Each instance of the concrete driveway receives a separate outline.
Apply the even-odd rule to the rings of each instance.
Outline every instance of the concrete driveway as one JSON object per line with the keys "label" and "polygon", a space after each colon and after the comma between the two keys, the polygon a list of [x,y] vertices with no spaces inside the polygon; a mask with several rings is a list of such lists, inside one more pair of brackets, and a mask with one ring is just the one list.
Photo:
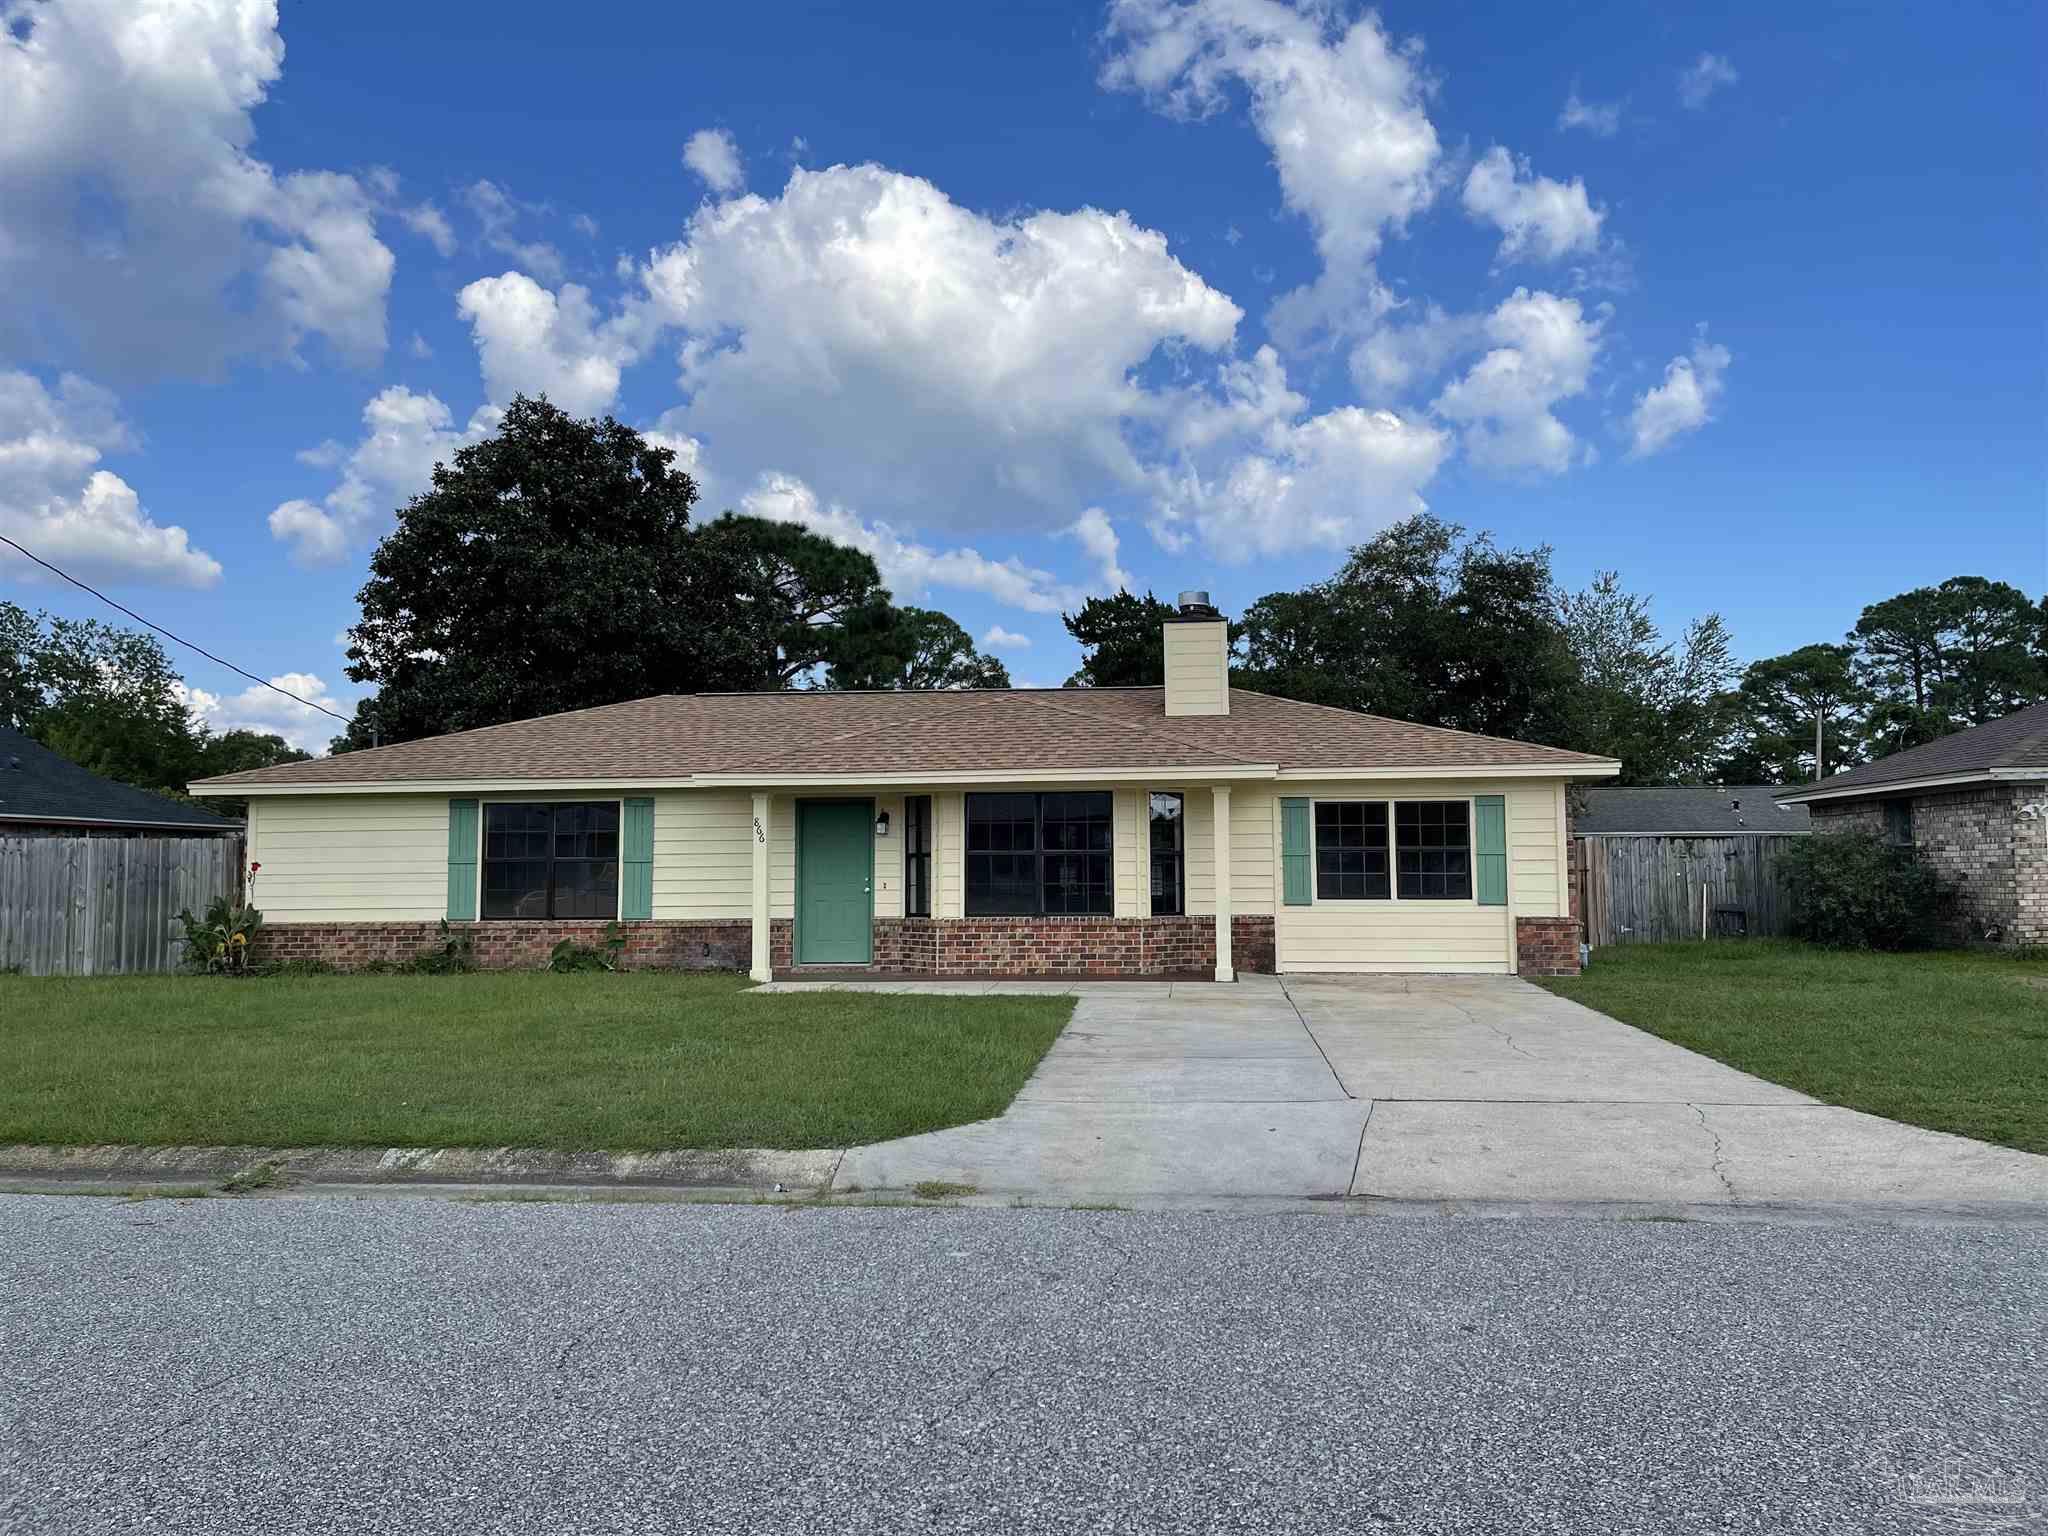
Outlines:
{"label": "concrete driveway", "polygon": [[[1690,1204],[1878,1202],[1917,1205],[2048,1204],[2048,1159],[1832,1107],[1734,1070],[1512,978],[1426,977],[1249,977],[1236,984],[1079,984],[1075,1017],[1007,1113],[995,1120],[848,1151],[834,1185],[893,1189],[929,1179],[1039,1197],[1376,1196],[1395,1199]],[[1010,983],[957,990],[1061,990]]]}

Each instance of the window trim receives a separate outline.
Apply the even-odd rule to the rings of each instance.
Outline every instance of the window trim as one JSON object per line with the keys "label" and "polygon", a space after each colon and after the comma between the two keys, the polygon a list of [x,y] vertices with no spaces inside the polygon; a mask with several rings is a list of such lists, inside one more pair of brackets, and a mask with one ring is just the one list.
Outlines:
{"label": "window trim", "polygon": [[[1116,794],[1113,789],[1098,789],[985,787],[961,792],[960,883],[961,917],[981,919],[1114,918],[1117,914],[1117,817]],[[1098,913],[1048,912],[1045,907],[1045,799],[1050,795],[1098,795],[1107,800],[1110,847],[1102,853],[1108,862],[1108,910]],[[977,796],[1010,795],[1030,797],[1033,802],[1034,846],[1031,853],[1036,865],[1033,888],[1037,905],[1035,911],[1019,913],[973,912],[970,868],[973,857],[971,801]]]}
{"label": "window trim", "polygon": [[[594,795],[569,798],[558,797],[539,799],[530,794],[502,793],[478,797],[475,892],[474,899],[475,922],[539,921],[544,922],[619,922],[623,899],[624,827],[624,795]],[[608,804],[617,806],[621,843],[619,858],[621,873],[615,884],[613,912],[609,918],[488,918],[484,916],[485,852],[489,808],[494,805],[521,804]],[[659,819],[659,796],[655,814]]]}
{"label": "window trim", "polygon": [[[1145,828],[1145,900],[1147,917],[1189,917],[1186,871],[1188,848],[1188,798],[1185,790],[1149,790],[1142,790]],[[1153,874],[1158,855],[1152,843],[1153,822],[1152,801],[1154,796],[1170,797],[1180,802],[1180,814],[1177,819],[1178,843],[1171,856],[1174,864],[1177,903],[1172,910],[1164,913],[1157,910]],[[1112,880],[1114,884],[1114,822],[1112,818]]]}
{"label": "window trim", "polygon": [[[1342,908],[1397,904],[1404,900],[1412,904],[1434,908],[1479,907],[1476,861],[1476,792],[1467,794],[1405,795],[1388,797],[1340,795],[1310,797],[1310,826],[1311,852],[1310,909],[1325,903]],[[1323,804],[1361,803],[1380,803],[1387,807],[1389,895],[1384,898],[1323,898],[1313,861],[1316,808]],[[1468,895],[1464,897],[1400,897],[1399,890],[1397,806],[1404,803],[1464,803],[1467,808]],[[1503,910],[1512,910],[1514,861],[1510,847],[1508,860],[1509,902]]]}

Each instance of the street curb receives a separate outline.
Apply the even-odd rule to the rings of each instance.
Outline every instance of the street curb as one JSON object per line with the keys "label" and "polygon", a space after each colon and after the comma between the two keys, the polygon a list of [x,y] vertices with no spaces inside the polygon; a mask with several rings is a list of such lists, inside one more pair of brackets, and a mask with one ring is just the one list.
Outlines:
{"label": "street curb", "polygon": [[783,1151],[752,1149],[680,1150],[653,1152],[567,1152],[535,1148],[444,1148],[206,1147],[122,1145],[66,1146],[14,1145],[0,1148],[0,1180],[11,1178],[111,1184],[216,1183],[269,1170],[263,1177],[282,1185],[317,1184],[564,1185],[582,1187],[655,1187],[762,1192],[823,1190],[832,1180],[843,1154],[840,1150]]}

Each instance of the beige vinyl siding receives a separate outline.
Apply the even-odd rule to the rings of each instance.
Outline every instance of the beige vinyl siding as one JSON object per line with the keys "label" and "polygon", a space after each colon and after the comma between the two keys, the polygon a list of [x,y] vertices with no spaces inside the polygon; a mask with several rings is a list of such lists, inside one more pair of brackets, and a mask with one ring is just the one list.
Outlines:
{"label": "beige vinyl siding", "polygon": [[1175,623],[1164,626],[1164,713],[1169,716],[1228,714],[1227,625],[1220,623]]}
{"label": "beige vinyl siding", "polygon": [[878,794],[875,798],[876,815],[887,813],[890,825],[888,836],[875,838],[873,900],[874,918],[900,918],[903,914],[904,879],[904,815],[902,794]]}
{"label": "beige vinyl siding", "polygon": [[432,921],[445,917],[447,901],[448,795],[321,795],[252,798],[249,813],[249,858],[263,866],[254,883],[253,902],[272,923]]}
{"label": "beige vinyl siding", "polygon": [[[1285,971],[1467,972],[1505,974],[1514,970],[1514,917],[1561,915],[1560,849],[1556,831],[1561,782],[1441,779],[1405,781],[1282,783],[1274,793],[1325,800],[1468,799],[1479,794],[1503,795],[1508,827],[1509,905],[1483,908],[1470,901],[1330,901],[1275,909],[1280,968]],[[1264,824],[1272,828],[1275,818],[1269,805]],[[1266,879],[1270,899],[1272,875],[1269,863]]]}
{"label": "beige vinyl siding", "polygon": [[1276,802],[1268,786],[1247,784],[1236,787],[1232,792],[1230,856],[1233,911],[1237,914],[1271,914],[1275,909],[1275,869],[1277,854],[1275,835]]}
{"label": "beige vinyl siding", "polygon": [[751,915],[751,797],[747,792],[681,791],[655,794],[653,918],[664,920],[744,919]]}
{"label": "beige vinyl siding", "polygon": [[964,793],[953,791],[934,794],[935,847],[934,852],[934,915],[938,918],[960,918],[964,911]]}
{"label": "beige vinyl siding", "polygon": [[793,919],[795,902],[795,797],[788,795],[773,795],[770,803],[769,854],[770,919]]}
{"label": "beige vinyl siding", "polygon": [[1113,912],[1119,918],[1146,916],[1150,911],[1149,858],[1146,851],[1149,832],[1149,801],[1146,791],[1127,787],[1114,790],[1112,832]]}

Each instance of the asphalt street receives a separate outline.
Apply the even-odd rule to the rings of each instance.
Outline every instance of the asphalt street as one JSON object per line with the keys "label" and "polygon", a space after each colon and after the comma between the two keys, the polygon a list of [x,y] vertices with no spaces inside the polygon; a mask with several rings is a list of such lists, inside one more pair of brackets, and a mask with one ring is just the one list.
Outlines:
{"label": "asphalt street", "polygon": [[983,1209],[840,1209],[288,1197],[186,1201],[0,1196],[0,1532],[1339,1532],[1847,1532],[2039,1530],[2048,1503],[2048,1230],[2035,1226],[1780,1225]]}

